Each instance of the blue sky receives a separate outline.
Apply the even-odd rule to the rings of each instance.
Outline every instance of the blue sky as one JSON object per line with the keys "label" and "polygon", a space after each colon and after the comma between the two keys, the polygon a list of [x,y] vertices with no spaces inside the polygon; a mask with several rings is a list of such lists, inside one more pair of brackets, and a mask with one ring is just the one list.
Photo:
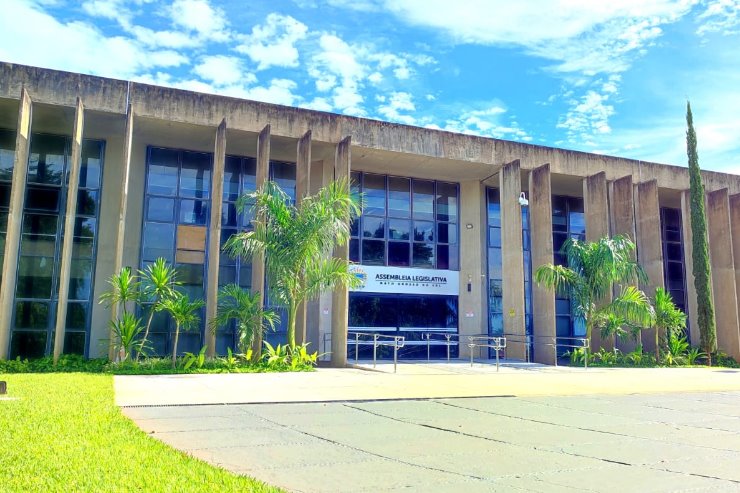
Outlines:
{"label": "blue sky", "polygon": [[486,136],[674,164],[685,165],[685,100],[692,100],[702,168],[740,173],[740,0],[522,0],[280,0],[265,2],[238,0],[3,0],[0,21],[0,60],[151,83]]}

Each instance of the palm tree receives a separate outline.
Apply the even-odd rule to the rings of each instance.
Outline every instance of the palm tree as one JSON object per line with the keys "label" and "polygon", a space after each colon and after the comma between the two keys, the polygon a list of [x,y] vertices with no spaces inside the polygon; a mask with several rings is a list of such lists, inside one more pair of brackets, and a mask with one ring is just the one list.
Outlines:
{"label": "palm tree", "polygon": [[140,319],[130,312],[124,312],[121,317],[109,322],[111,331],[114,335],[113,349],[117,355],[119,361],[124,361],[131,355],[134,350],[141,351],[143,347],[146,347],[146,341],[139,342],[138,339],[143,329]]}
{"label": "palm tree", "polygon": [[687,315],[675,305],[669,292],[661,287],[657,287],[653,303],[655,311],[655,319],[654,324],[655,330],[656,362],[659,358],[659,338],[660,334],[665,334],[667,340],[672,336],[677,336],[682,335],[686,327]]}
{"label": "palm tree", "polygon": [[123,313],[127,313],[127,303],[131,302],[135,302],[139,300],[139,293],[140,283],[137,279],[137,276],[132,274],[130,267],[123,267],[119,273],[112,275],[108,282],[110,286],[110,290],[101,294],[99,298],[99,303],[104,305],[108,308],[120,304],[122,308]]}
{"label": "palm tree", "polygon": [[246,354],[253,343],[255,336],[260,335],[267,329],[273,329],[279,317],[274,311],[263,309],[259,293],[253,293],[235,284],[224,285],[219,291],[218,298],[217,317],[211,322],[211,330],[215,332],[217,328],[225,326],[232,320],[236,320],[236,328],[238,335],[238,345],[241,352]]}
{"label": "palm tree", "polygon": [[126,344],[125,338],[125,334],[133,330],[132,319],[129,317],[128,304],[139,300],[139,293],[140,283],[129,267],[123,267],[118,274],[113,274],[108,281],[110,289],[100,295],[99,302],[109,308],[121,305],[121,316],[110,322],[111,351],[108,356],[115,361],[121,361],[126,358],[127,354],[124,348]]}
{"label": "palm tree", "polygon": [[603,329],[611,314],[623,320],[624,324],[643,327],[650,326],[654,317],[654,312],[647,296],[641,291],[633,286],[625,286],[619,295],[610,303],[599,307],[599,302],[605,299],[612,289],[612,284],[627,285],[636,281],[646,281],[647,277],[641,267],[632,260],[635,245],[628,237],[619,235],[612,238],[605,237],[596,242],[583,242],[572,238],[566,241],[562,249],[567,259],[567,266],[546,264],[537,268],[534,278],[537,283],[555,291],[570,298],[575,308],[575,315],[583,319],[586,327],[586,337],[590,340],[593,328]]}
{"label": "palm tree", "polygon": [[143,349],[146,345],[148,341],[148,336],[154,316],[155,312],[159,311],[159,306],[164,299],[173,296],[175,286],[181,284],[177,279],[177,270],[172,266],[168,265],[166,260],[160,257],[156,259],[154,263],[149,265],[143,270],[139,270],[139,275],[142,280],[141,301],[150,302],[149,313],[143,337],[141,341],[141,345],[137,352],[136,361],[138,361]]}
{"label": "palm tree", "polygon": [[339,285],[356,286],[360,282],[349,270],[349,261],[330,257],[334,247],[348,242],[350,221],[359,214],[360,210],[357,200],[351,196],[348,179],[342,179],[332,183],[318,191],[315,195],[305,197],[298,206],[292,204],[288,196],[276,183],[268,181],[257,191],[240,198],[238,204],[240,211],[253,202],[253,230],[235,234],[226,242],[225,249],[230,255],[250,259],[256,254],[264,254],[267,278],[271,297],[286,307],[288,315],[287,343],[292,350],[295,346],[295,329],[297,310],[301,303]]}
{"label": "palm tree", "polygon": [[197,300],[191,301],[188,296],[179,292],[175,291],[173,295],[167,297],[162,300],[159,305],[159,310],[167,311],[172,317],[176,325],[175,337],[172,352],[172,368],[176,368],[176,356],[180,330],[189,331],[199,323],[200,318],[197,312],[204,304],[203,300]]}

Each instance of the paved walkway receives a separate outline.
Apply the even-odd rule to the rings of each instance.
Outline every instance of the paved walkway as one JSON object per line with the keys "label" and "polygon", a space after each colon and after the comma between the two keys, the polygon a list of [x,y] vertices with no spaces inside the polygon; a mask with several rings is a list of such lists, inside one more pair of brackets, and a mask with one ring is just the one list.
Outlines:
{"label": "paved walkway", "polygon": [[[318,371],[304,374],[216,375],[139,377],[116,377],[117,400],[127,415],[152,436],[204,460],[294,491],[315,492],[573,491],[740,491],[740,372],[721,370],[588,370],[541,368],[506,368],[497,374],[488,366],[475,367],[402,364],[397,375],[355,369]],[[702,383],[713,391],[694,392]],[[688,390],[676,393],[682,381]],[[470,396],[479,384],[478,397]],[[398,399],[406,393],[415,399]]]}

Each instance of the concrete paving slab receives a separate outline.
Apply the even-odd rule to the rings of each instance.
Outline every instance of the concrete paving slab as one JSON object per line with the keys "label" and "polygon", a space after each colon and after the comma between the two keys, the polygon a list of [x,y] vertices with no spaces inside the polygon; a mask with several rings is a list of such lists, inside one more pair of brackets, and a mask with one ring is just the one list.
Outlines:
{"label": "concrete paving slab", "polygon": [[[511,373],[503,381],[498,374],[451,373],[435,387],[435,368],[413,375],[396,375],[347,369],[347,375],[333,371],[285,375],[287,380],[269,391],[265,382],[274,383],[272,375],[217,375],[225,380],[206,378],[166,379],[167,395],[156,395],[163,384],[159,379],[128,381],[121,386],[125,394],[118,402],[149,402],[155,405],[123,407],[123,412],[156,438],[190,454],[240,474],[246,474],[294,492],[386,492],[591,491],[740,491],[740,435],[737,412],[740,407],[740,391],[727,390],[734,385],[709,371],[697,374],[726,389],[716,392],[676,392],[674,377],[662,372],[641,374],[641,378],[659,378],[660,382],[645,382],[634,395],[634,374],[592,373],[593,380],[607,380],[627,393],[583,394],[596,383],[575,380],[575,390],[557,386],[562,374],[548,370]],[[301,396],[306,383],[316,384],[324,401],[287,402]],[[399,399],[404,384],[412,394],[444,394],[442,398]],[[505,392],[515,388],[521,390],[522,397],[488,397],[489,392]],[[239,404],[227,399],[253,395],[254,402]],[[190,399],[194,405],[161,405],[157,404]],[[466,378],[480,383],[477,397]],[[545,386],[552,385],[554,395],[543,395]],[[662,388],[661,393],[647,393],[647,389]],[[188,393],[197,386],[201,393]],[[216,405],[200,404],[227,400]],[[185,393],[178,397],[173,388]],[[135,382],[136,393],[129,392]]]}

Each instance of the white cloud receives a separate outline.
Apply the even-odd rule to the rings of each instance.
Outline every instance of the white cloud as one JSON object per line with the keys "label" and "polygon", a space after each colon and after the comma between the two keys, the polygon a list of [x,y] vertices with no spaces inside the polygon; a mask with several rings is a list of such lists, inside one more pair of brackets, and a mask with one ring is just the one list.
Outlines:
{"label": "white cloud", "polygon": [[[518,124],[513,118],[509,118],[508,124],[501,121],[504,115],[508,111],[500,104],[495,102],[484,109],[465,109],[460,112],[458,116],[447,119],[444,126],[444,130],[461,133],[504,139],[516,140],[528,142],[533,139],[527,132],[520,128]],[[425,125],[429,128],[438,128],[435,126]]]}
{"label": "white cloud", "polygon": [[259,101],[290,106],[295,106],[300,99],[294,92],[297,88],[297,84],[293,81],[288,79],[271,79],[269,86],[259,86],[247,90],[244,97]]}
{"label": "white cloud", "polygon": [[614,107],[608,103],[609,97],[607,94],[601,94],[590,89],[567,113],[556,126],[567,130],[570,142],[578,140],[589,142],[591,134],[606,134],[612,132],[608,122],[609,117],[614,114]]}
{"label": "white cloud", "polygon": [[[3,4],[3,14],[0,18],[0,58],[6,61],[112,77],[129,78],[151,69],[179,66],[188,62],[187,57],[172,50],[150,50],[134,40],[120,36],[107,36],[88,23],[77,21],[62,23],[38,7],[19,0],[5,0]],[[27,26],[33,26],[34,30],[29,30]],[[39,37],[40,32],[45,34]]]}
{"label": "white cloud", "polygon": [[416,109],[412,95],[406,92],[392,92],[388,98],[387,103],[378,107],[378,113],[382,115],[389,120],[410,125],[416,124],[416,118],[411,115],[401,113],[403,112],[414,112]]}
{"label": "white cloud", "polygon": [[172,20],[175,25],[197,33],[203,38],[209,40],[222,42],[228,40],[230,36],[226,28],[228,24],[224,11],[219,8],[211,6],[208,0],[175,0],[170,7],[170,13]]}
{"label": "white cloud", "polygon": [[707,2],[706,9],[696,18],[700,25],[696,31],[698,35],[702,36],[708,33],[720,32],[724,35],[730,35],[738,33],[738,27],[740,24],[740,0],[719,0],[715,1]]}
{"label": "white cloud", "polygon": [[225,86],[237,84],[251,84],[257,81],[256,76],[252,73],[246,72],[239,58],[222,55],[214,55],[212,56],[205,56],[201,59],[199,64],[194,67],[193,72],[201,78],[212,82],[218,86]]}
{"label": "white cloud", "polygon": [[258,70],[263,70],[272,66],[283,67],[298,67],[299,54],[296,43],[305,38],[309,28],[292,17],[272,13],[267,16],[264,24],[253,27],[251,34],[240,37],[242,42],[236,50],[247,55],[258,64]]}
{"label": "white cloud", "polygon": [[345,113],[355,115],[364,115],[365,111],[362,107],[365,98],[360,94],[361,82],[367,75],[369,70],[367,66],[360,62],[356,56],[363,56],[358,47],[353,47],[337,36],[332,34],[322,34],[319,39],[319,49],[312,57],[309,66],[309,75],[315,79],[316,89],[321,92],[332,91],[331,101],[333,106]]}

